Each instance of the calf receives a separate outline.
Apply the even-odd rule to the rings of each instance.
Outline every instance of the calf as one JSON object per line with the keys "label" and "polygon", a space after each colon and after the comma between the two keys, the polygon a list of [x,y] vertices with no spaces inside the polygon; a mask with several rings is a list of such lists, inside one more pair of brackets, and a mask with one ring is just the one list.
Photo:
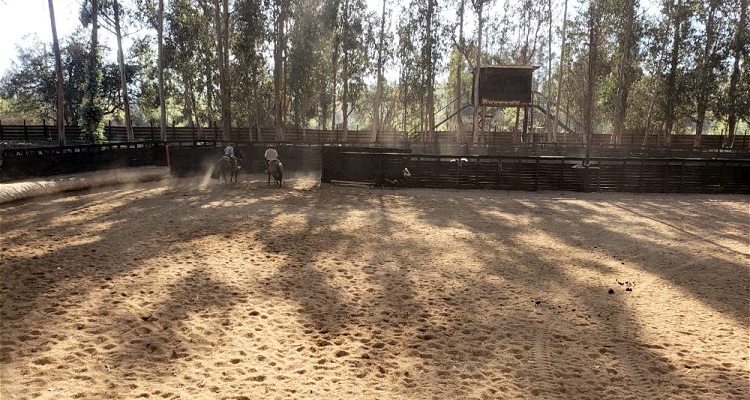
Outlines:
{"label": "calf", "polygon": [[388,174],[385,170],[381,170],[377,177],[375,178],[374,182],[374,186],[384,188],[386,185],[392,188],[404,186],[405,187],[406,180],[412,176],[408,168],[404,167],[398,174]]}

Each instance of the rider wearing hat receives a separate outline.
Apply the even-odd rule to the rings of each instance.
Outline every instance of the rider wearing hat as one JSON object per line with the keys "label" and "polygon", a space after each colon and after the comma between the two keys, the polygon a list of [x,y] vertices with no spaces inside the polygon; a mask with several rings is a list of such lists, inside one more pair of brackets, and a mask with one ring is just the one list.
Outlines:
{"label": "rider wearing hat", "polygon": [[278,153],[275,149],[273,145],[270,145],[267,149],[264,154],[264,157],[266,161],[266,169],[267,171],[269,166],[272,161],[279,161],[278,158]]}
{"label": "rider wearing hat", "polygon": [[230,142],[224,149],[224,156],[228,157],[232,163],[235,170],[239,169],[238,160],[235,154],[234,145],[234,143]]}

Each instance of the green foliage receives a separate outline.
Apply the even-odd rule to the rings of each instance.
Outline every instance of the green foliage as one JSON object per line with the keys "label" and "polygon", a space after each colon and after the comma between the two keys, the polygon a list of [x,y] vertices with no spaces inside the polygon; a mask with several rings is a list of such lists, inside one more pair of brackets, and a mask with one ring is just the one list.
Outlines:
{"label": "green foliage", "polygon": [[[56,116],[56,91],[54,61],[50,46],[33,39],[24,46],[18,46],[17,51],[18,62],[13,62],[10,68],[0,80],[0,97],[7,102],[8,108],[0,114],[0,119],[54,120]],[[65,123],[71,125],[80,123],[82,119],[82,111],[87,83],[86,70],[89,54],[85,36],[80,31],[62,40],[61,49],[64,75]],[[97,74],[99,78],[99,93],[94,103],[101,109],[104,117],[121,112],[120,83],[119,70],[116,63],[110,62],[102,64]],[[126,66],[129,84],[140,75],[140,66],[130,64]],[[98,112],[91,115],[97,118]]]}
{"label": "green foliage", "polygon": [[[528,63],[541,66],[535,74],[535,89],[546,88],[548,61],[552,58],[552,96],[557,89],[562,1],[554,0],[551,16],[547,0],[466,0],[464,42],[456,52],[458,20],[450,10],[459,9],[458,1],[413,0],[387,3],[387,16],[369,14],[365,0],[235,0],[231,1],[230,58],[231,107],[235,125],[270,126],[274,120],[273,64],[274,18],[279,9],[286,13],[282,112],[285,120],[299,127],[329,124],[334,105],[339,110],[345,93],[342,78],[346,66],[346,97],[351,126],[365,127],[371,118],[380,18],[386,18],[386,79],[381,112],[390,128],[413,130],[425,127],[432,96],[441,106],[453,99],[457,69],[461,69],[463,91],[471,91],[471,67],[477,56],[476,11],[481,5],[485,26],[481,50],[484,64]],[[674,0],[659,0],[659,5],[639,0],[631,36],[626,35],[629,0],[596,0],[598,30],[594,117],[598,133],[609,132],[624,102],[626,130],[659,129],[669,117],[682,132],[694,131],[694,122],[705,111],[707,132],[718,131],[731,112],[737,114],[741,122],[750,120],[750,78],[747,72],[750,33],[737,31],[742,0],[681,0],[682,7],[676,9]],[[181,124],[206,124],[219,120],[219,92],[213,0],[172,0],[166,2],[165,27],[165,79],[169,120]],[[81,30],[62,40],[66,123],[92,125],[90,140],[96,141],[101,121],[121,110],[117,64],[103,61],[94,80],[86,78],[90,38]],[[0,118],[55,119],[55,78],[50,46],[37,41],[27,41],[18,49],[17,60],[0,80]],[[158,117],[155,28],[158,21],[155,0],[131,0],[123,17],[126,32],[131,33],[127,67],[134,122],[143,125]],[[581,119],[586,107],[583,96],[588,66],[588,0],[568,0],[567,44],[563,64],[562,106]],[[101,28],[106,28],[113,11],[111,0],[99,0]],[[734,103],[730,103],[729,77],[733,74],[735,53],[740,55]],[[677,32],[681,37],[670,83],[671,44]],[[89,0],[82,2],[80,21],[90,26]],[[552,54],[548,53],[550,23],[554,33]],[[84,102],[85,92],[98,92],[93,102]],[[401,7],[400,20],[389,13]],[[109,33],[101,29],[102,43]],[[623,102],[623,91],[630,93]]]}
{"label": "green foliage", "polygon": [[89,143],[102,143],[106,138],[104,135],[104,124],[102,123],[104,115],[102,108],[87,101],[85,101],[81,108],[81,116],[80,125],[82,128],[81,139]]}

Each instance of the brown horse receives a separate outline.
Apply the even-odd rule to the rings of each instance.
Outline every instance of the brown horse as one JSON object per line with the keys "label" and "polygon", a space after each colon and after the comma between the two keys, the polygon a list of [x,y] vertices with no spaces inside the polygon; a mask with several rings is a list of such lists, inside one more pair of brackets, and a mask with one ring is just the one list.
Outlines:
{"label": "brown horse", "polygon": [[274,184],[280,187],[282,186],[283,172],[283,167],[282,163],[278,160],[274,160],[269,162],[267,170],[268,176],[268,185],[272,184],[271,183],[271,176],[274,180]]}
{"label": "brown horse", "polygon": [[239,149],[235,149],[236,157],[234,161],[228,156],[224,155],[216,162],[215,169],[217,175],[217,179],[220,183],[222,179],[227,183],[227,174],[229,177],[229,183],[237,183],[239,170],[240,170],[239,161],[243,159],[243,153]]}
{"label": "brown horse", "polygon": [[[215,172],[217,176],[217,179],[220,183],[223,178],[224,183],[228,183],[237,182],[238,168],[235,167],[235,163],[227,156],[223,156],[215,163]],[[229,176],[229,180],[227,180],[227,176]]]}

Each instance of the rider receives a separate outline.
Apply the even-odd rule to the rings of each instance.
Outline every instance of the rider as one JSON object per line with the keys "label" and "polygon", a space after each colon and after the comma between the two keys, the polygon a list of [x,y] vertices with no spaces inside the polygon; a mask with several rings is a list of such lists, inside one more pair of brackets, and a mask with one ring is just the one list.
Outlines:
{"label": "rider", "polygon": [[279,161],[278,158],[278,154],[273,145],[272,145],[267,148],[267,149],[264,154],[264,155],[266,162],[266,169],[267,171],[269,166],[272,161]]}
{"label": "rider", "polygon": [[224,149],[224,156],[228,157],[232,163],[233,164],[233,168],[236,170],[240,169],[240,167],[238,164],[238,160],[236,156],[235,155],[234,147],[234,143],[229,143]]}

